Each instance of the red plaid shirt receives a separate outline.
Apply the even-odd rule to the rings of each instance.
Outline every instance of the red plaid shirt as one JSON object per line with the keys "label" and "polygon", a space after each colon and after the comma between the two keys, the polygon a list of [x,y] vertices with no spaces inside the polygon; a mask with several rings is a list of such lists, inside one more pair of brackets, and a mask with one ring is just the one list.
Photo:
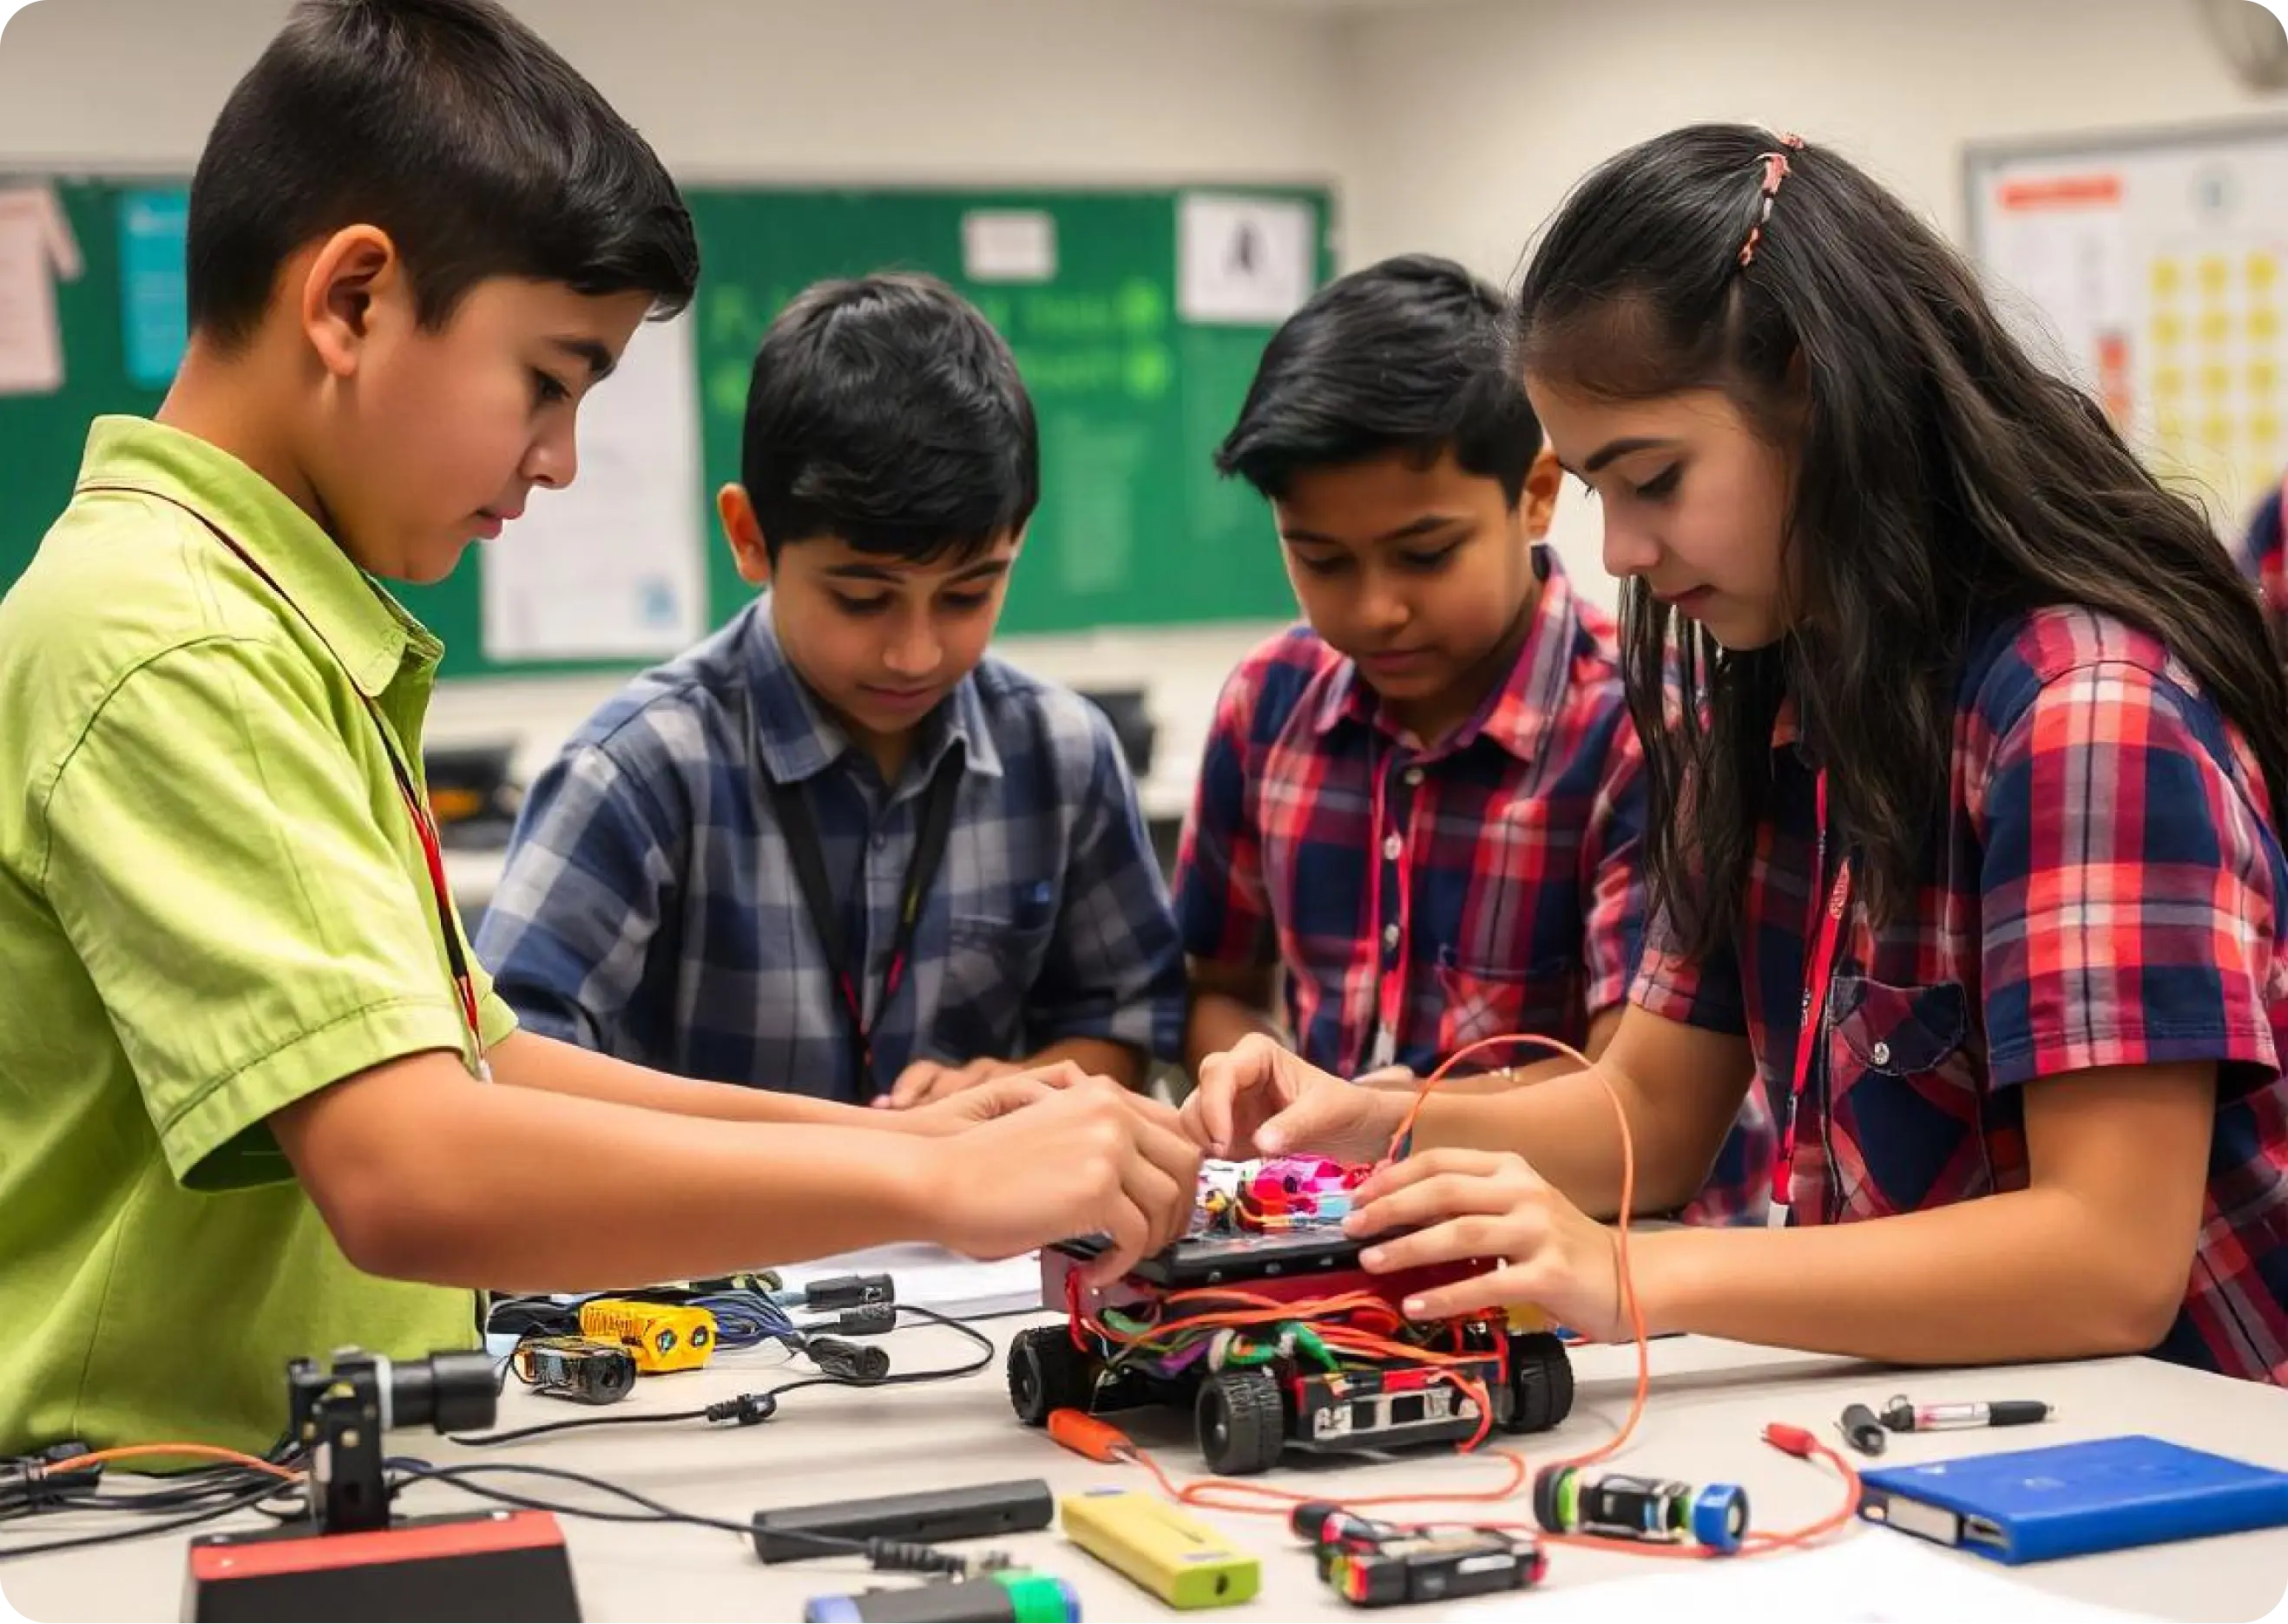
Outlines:
{"label": "red plaid shirt", "polygon": [[[2084,1070],[2213,1059],[2220,1070],[2207,1195],[2185,1302],[2159,1356],[2246,1378],[2288,1383],[2288,1092],[2278,1062],[2288,1036],[2288,873],[2254,759],[2187,672],[2153,639],[2085,609],[2047,609],[1998,627],[1969,661],[1958,691],[1950,808],[1929,848],[1918,910],[1876,932],[1855,900],[1846,919],[1796,1135],[1790,1217],[1804,1223],[1852,1221],[1939,1206],[2029,1183],[2020,1083]],[[1826,888],[1815,878],[1815,772],[1785,716],[1775,736],[1773,790],[1733,950],[1698,966],[1680,956],[1663,920],[1653,922],[1633,999],[1657,1015],[1749,1036],[1762,1079],[1785,1118],[1807,953]]]}
{"label": "red plaid shirt", "polygon": [[[1621,1001],[1639,958],[1644,896],[1638,858],[1642,821],[1641,754],[1625,703],[1611,621],[1574,595],[1553,554],[1537,550],[1542,594],[1513,667],[1465,724],[1426,751],[1388,715],[1354,664],[1301,626],[1266,642],[1233,673],[1219,699],[1173,882],[1179,921],[1190,956],[1225,963],[1282,965],[1290,1028],[1304,1057],[1342,1076],[1370,1070],[1383,975],[1402,977],[1393,1058],[1423,1076],[1466,1045],[1497,1034],[1536,1033],[1579,1046],[1593,1015]],[[1771,1125],[1759,1091],[1688,1217],[1698,1222],[1760,1222],[1768,1206]],[[1546,1057],[1522,1045],[1483,1054],[1482,1070]],[[1402,940],[1398,919],[1402,864],[1408,900]],[[1381,778],[1386,808],[1375,827],[1374,785]]]}

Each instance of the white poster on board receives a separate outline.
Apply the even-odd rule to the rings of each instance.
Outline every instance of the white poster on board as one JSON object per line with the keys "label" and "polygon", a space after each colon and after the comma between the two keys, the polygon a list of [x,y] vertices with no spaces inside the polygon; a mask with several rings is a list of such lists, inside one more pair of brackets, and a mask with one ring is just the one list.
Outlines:
{"label": "white poster on board", "polygon": [[708,623],[695,335],[688,313],[672,322],[640,326],[617,369],[584,399],[578,416],[578,474],[568,490],[533,491],[528,512],[481,554],[485,652],[492,661],[649,658],[678,653],[702,637]]}
{"label": "white poster on board", "polygon": [[65,376],[65,358],[55,284],[58,280],[76,281],[82,273],[82,259],[68,219],[52,186],[39,185],[0,189],[0,396],[53,394],[61,389]]}
{"label": "white poster on board", "polygon": [[1180,319],[1197,323],[1275,325],[1283,321],[1307,299],[1315,284],[1314,210],[1305,202],[1193,192],[1180,198],[1178,225],[1178,312]]}

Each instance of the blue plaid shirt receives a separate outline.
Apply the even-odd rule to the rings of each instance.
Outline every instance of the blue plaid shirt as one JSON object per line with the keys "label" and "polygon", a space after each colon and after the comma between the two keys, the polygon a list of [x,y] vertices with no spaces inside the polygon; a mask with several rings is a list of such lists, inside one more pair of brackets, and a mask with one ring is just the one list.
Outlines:
{"label": "blue plaid shirt", "polygon": [[[531,789],[475,948],[526,1028],[681,1075],[850,1101],[873,1097],[914,1059],[1018,1058],[1062,1039],[1100,1038],[1168,1058],[1180,1055],[1186,993],[1181,947],[1126,765],[1108,721],[1088,701],[988,657],[926,720],[894,788],[828,717],[785,659],[765,595],[691,652],[637,679],[594,715]],[[862,1089],[848,1026],[773,809],[764,774],[808,796],[846,937],[866,968],[861,981],[876,1065]],[[948,750],[963,752],[953,824],[897,995],[880,1007],[897,912],[929,779]]]}

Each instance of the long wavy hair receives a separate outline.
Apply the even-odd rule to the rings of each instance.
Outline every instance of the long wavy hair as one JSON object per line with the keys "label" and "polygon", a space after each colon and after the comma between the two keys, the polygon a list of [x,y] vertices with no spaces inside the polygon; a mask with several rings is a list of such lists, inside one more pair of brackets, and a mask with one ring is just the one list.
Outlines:
{"label": "long wavy hair", "polygon": [[1795,453],[1783,568],[1789,632],[1770,647],[1728,651],[1633,580],[1622,587],[1623,662],[1648,761],[1649,877],[1691,950],[1704,955],[1736,932],[1770,776],[1771,728],[1789,695],[1828,772],[1831,815],[1875,919],[1894,918],[1910,900],[1947,790],[1958,687],[1973,637],[2000,617],[2049,604],[2085,604],[2143,629],[2165,642],[2252,745],[2276,815],[2288,808],[2288,673],[2248,583],[2197,506],[2158,483],[2084,392],[2037,363],[2003,325],[1966,264],[1934,230],[1855,166],[1818,146],[1788,152],[1790,169],[1764,215],[1765,160],[1783,141],[1756,127],[1708,124],[1675,131],[1613,157],[1577,187],[1550,226],[1523,278],[1517,309],[1521,360],[1529,373],[1603,400],[1648,400],[1693,389],[1720,388],[1760,434]]}

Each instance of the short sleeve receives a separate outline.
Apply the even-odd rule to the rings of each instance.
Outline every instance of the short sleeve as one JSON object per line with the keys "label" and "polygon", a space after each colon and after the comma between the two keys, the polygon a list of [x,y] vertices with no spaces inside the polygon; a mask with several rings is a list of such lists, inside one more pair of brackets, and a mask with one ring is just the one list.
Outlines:
{"label": "short sleeve", "polygon": [[2218,712],[2163,675],[2127,661],[2078,665],[2030,689],[2015,715],[1996,729],[1983,769],[1968,776],[1981,843],[1982,976],[1991,1081],[2000,1086],[2093,1068],[2208,1060],[2277,1071],[2265,992],[2279,973],[2271,950],[2279,932],[2276,851],[2257,812],[2227,767],[2230,749]]}
{"label": "short sleeve", "polygon": [[1186,953],[1198,959],[1233,964],[1262,965],[1276,961],[1275,924],[1263,872],[1261,832],[1256,824],[1252,787],[1256,709],[1261,696],[1256,662],[1251,661],[1229,677],[1221,691],[1204,752],[1192,807],[1181,836],[1173,886],[1176,915]]}
{"label": "short sleeve", "polygon": [[[418,1052],[464,1049],[467,1037],[437,931],[434,898],[417,878],[411,828],[384,827],[368,772],[346,743],[322,681],[298,653],[258,640],[217,638],[171,649],[138,668],[112,691],[60,770],[45,800],[43,889],[108,1013],[174,1175],[195,1187],[229,1187],[290,1176],[265,1125],[270,1114],[347,1076]],[[489,996],[480,1025],[504,1035],[514,1024]]]}
{"label": "short sleeve", "polygon": [[1742,979],[1735,947],[1727,943],[1704,958],[1692,958],[1665,904],[1651,904],[1644,928],[1643,947],[1629,996],[1631,1002],[1662,1018],[1727,1035],[1746,1035],[1748,1029]]}

